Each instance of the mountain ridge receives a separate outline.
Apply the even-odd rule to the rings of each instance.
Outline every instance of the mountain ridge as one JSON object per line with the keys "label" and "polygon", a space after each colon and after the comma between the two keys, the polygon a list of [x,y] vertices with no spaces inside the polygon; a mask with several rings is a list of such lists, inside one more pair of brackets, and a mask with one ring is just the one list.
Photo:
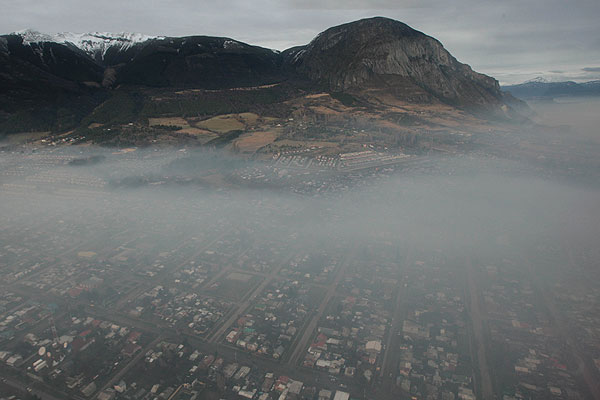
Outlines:
{"label": "mountain ridge", "polygon": [[120,51],[124,51],[137,44],[156,39],[160,40],[166,38],[163,36],[156,36],[130,32],[113,33],[107,32],[89,32],[85,33],[61,32],[54,34],[47,34],[31,29],[27,29],[19,31],[13,32],[9,35],[21,36],[24,45],[29,45],[49,42],[74,46],[87,54],[92,58],[99,61],[103,60],[108,50],[112,47],[116,48]]}
{"label": "mountain ridge", "polygon": [[503,86],[502,89],[513,94],[516,97],[527,99],[549,99],[557,97],[582,96],[600,96],[600,80],[595,80],[579,83],[572,81],[555,82],[536,80],[532,80],[519,84]]}
{"label": "mountain ridge", "polygon": [[[144,96],[134,95],[135,110],[157,109],[150,101],[156,97],[150,93],[160,88],[170,91],[166,96],[180,102],[175,94],[182,90],[223,90],[281,85],[279,89],[254,93],[261,98],[241,101],[222,95],[219,107],[203,106],[194,111],[199,115],[222,110],[237,111],[254,108],[256,104],[279,104],[272,113],[292,115],[293,110],[284,102],[304,93],[341,93],[348,104],[387,108],[381,99],[391,97],[394,103],[421,104],[446,104],[461,110],[501,118],[519,118],[517,111],[523,104],[502,91],[494,78],[478,73],[454,58],[439,41],[400,22],[382,17],[375,17],[333,27],[319,34],[308,44],[280,52],[244,43],[231,38],[204,36],[169,37],[126,34],[61,34],[50,36],[31,31],[0,36],[0,86],[5,94],[0,99],[0,134],[41,129],[35,119],[42,109],[50,121],[43,128],[54,131],[77,128],[82,122],[94,120],[85,116],[106,101],[116,102],[122,98],[129,98],[127,91],[143,90]],[[181,109],[190,114],[201,99],[189,98]],[[173,105],[155,112],[176,112]],[[137,114],[131,110],[127,115],[135,120]]]}
{"label": "mountain ridge", "polygon": [[[327,29],[296,53],[293,62],[312,79],[326,83],[332,90],[346,90],[373,80],[378,77],[392,77],[404,80],[404,85],[415,84],[443,101],[461,105],[482,105],[489,102],[501,102],[502,98],[497,80],[488,76],[474,72],[468,65],[458,62],[443,46],[439,41],[400,22],[381,17],[375,17],[345,24]],[[348,63],[348,68],[339,68],[340,64]]]}

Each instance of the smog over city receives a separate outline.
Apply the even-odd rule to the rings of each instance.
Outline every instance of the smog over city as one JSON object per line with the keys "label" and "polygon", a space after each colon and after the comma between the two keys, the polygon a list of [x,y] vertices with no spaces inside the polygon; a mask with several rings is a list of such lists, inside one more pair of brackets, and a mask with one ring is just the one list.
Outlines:
{"label": "smog over city", "polygon": [[[592,39],[600,7],[590,2],[576,0],[570,8],[557,1],[520,7],[510,1],[500,5],[457,1],[460,14],[436,2],[312,2],[256,3],[261,12],[237,26],[222,17],[227,7],[165,3],[140,11],[146,21],[117,17],[107,23],[56,0],[46,12],[33,5],[6,5],[14,14],[0,43],[0,399],[270,400],[429,399],[600,399],[600,113],[600,50]],[[232,16],[243,17],[248,6],[227,2]],[[105,4],[126,14],[137,6],[109,3]],[[58,14],[74,17],[57,22],[42,17]],[[539,37],[544,32],[557,43],[552,47]],[[518,33],[528,40],[510,47]],[[550,25],[575,45],[561,41]],[[155,21],[158,14],[178,27]],[[514,30],[502,34],[502,22]]]}

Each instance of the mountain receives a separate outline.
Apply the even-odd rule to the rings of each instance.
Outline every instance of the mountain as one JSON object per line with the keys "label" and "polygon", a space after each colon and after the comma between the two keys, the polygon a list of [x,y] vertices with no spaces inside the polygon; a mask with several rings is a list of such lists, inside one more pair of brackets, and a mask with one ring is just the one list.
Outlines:
{"label": "mountain", "polygon": [[538,79],[515,85],[503,86],[503,90],[510,93],[514,96],[524,99],[549,99],[557,97],[580,96],[600,96],[600,82],[599,80],[582,83],[577,83],[572,81],[560,82],[549,82]]}
{"label": "mountain", "polygon": [[[418,119],[397,117],[399,102],[418,105],[441,105],[457,110],[456,114],[472,113],[500,118],[520,118],[515,111],[527,106],[501,90],[495,79],[473,71],[468,65],[460,63],[436,40],[398,21],[377,17],[345,24],[326,30],[307,45],[280,52],[221,37],[195,36],[177,38],[148,36],[128,33],[46,34],[28,30],[0,36],[0,133],[40,130],[63,131],[93,124],[148,123],[148,118],[174,115],[207,117],[221,113],[251,111],[285,117],[297,113],[299,96],[329,92],[331,101],[348,107],[394,114],[395,121],[412,121]],[[315,115],[317,108],[303,108],[302,115],[316,121],[332,118]],[[355,120],[351,109],[345,109],[337,120]]]}
{"label": "mountain", "polygon": [[[228,87],[251,86],[280,81],[284,79],[279,52],[247,44],[228,38],[197,36],[169,38],[130,33],[113,34],[109,33],[61,33],[49,35],[30,30],[24,30],[7,36],[11,43],[11,53],[18,56],[25,53],[32,54],[44,53],[44,49],[60,49],[64,53],[70,50],[77,56],[87,55],[95,64],[90,70],[98,69],[116,76],[109,81],[96,77],[89,80],[106,84],[129,84],[162,87],[166,86],[220,89]],[[57,60],[38,59],[34,56],[28,57],[28,61],[33,61],[38,65],[55,62]],[[59,76],[68,75],[73,72],[66,69],[62,71],[55,71]],[[21,47],[17,49],[14,44],[20,40]]]}
{"label": "mountain", "polygon": [[428,95],[449,103],[464,106],[485,106],[503,103],[503,95],[496,80],[485,75],[474,72],[468,65],[460,63],[444,48],[440,42],[400,22],[380,17],[350,23],[331,28],[318,35],[311,43],[288,52],[287,57],[296,68],[313,80],[323,83],[330,89],[336,91],[344,91],[367,86],[399,86],[420,97]]}
{"label": "mountain", "polygon": [[167,87],[190,87],[208,89],[217,89],[256,86],[282,81],[286,78],[281,65],[282,59],[279,53],[272,50],[246,44],[232,39],[202,36],[192,36],[179,38],[169,38],[148,42],[132,60],[119,69],[117,76],[117,83]]}
{"label": "mountain", "polygon": [[111,56],[121,53],[128,52],[132,47],[150,40],[159,39],[164,39],[164,37],[151,36],[137,33],[111,33],[103,32],[81,33],[64,32],[51,35],[29,29],[13,33],[12,35],[21,37],[23,45],[30,45],[46,43],[54,43],[63,44],[82,51],[96,61],[102,64],[106,61],[108,64],[115,63]]}
{"label": "mountain", "polygon": [[281,59],[277,52],[226,38],[199,36],[176,38],[169,38],[132,33],[76,33],[66,32],[49,35],[31,30],[25,30],[11,34],[21,38],[23,47],[34,51],[48,47],[54,47],[58,44],[64,45],[77,53],[83,52],[97,64],[113,73],[114,67],[119,67],[118,79],[105,83],[130,84],[154,86],[200,87],[217,89],[226,87],[251,86],[283,79],[281,72]]}
{"label": "mountain", "polygon": [[0,100],[0,133],[43,130],[60,130],[72,128],[104,98],[104,94],[98,88],[105,70],[87,55],[55,42],[38,42],[24,45],[22,36],[15,35],[0,36]]}

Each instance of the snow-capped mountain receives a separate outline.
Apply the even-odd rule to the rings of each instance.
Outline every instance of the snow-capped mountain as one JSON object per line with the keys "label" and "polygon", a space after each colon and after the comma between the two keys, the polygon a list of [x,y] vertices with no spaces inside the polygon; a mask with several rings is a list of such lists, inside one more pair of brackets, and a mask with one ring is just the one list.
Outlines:
{"label": "snow-capped mountain", "polygon": [[23,44],[28,45],[35,43],[51,42],[63,44],[70,44],[80,49],[93,58],[103,60],[107,51],[111,48],[121,51],[126,50],[139,43],[154,39],[164,39],[164,37],[146,35],[138,33],[112,33],[102,32],[80,33],[65,32],[53,34],[47,34],[29,29],[12,33],[15,35],[21,36],[23,40]]}
{"label": "snow-capped mountain", "polygon": [[555,82],[547,81],[532,80],[516,85],[504,86],[502,89],[520,98],[527,99],[552,98],[562,97],[589,96],[600,96],[600,81],[592,81],[581,83],[570,81]]}
{"label": "snow-capped mountain", "polygon": [[543,83],[541,84],[550,83],[552,82],[547,78],[542,76],[538,76],[534,78],[529,80],[523,83]]}
{"label": "snow-capped mountain", "polygon": [[[328,29],[308,45],[295,47],[280,53],[225,37],[199,35],[163,38],[129,33],[45,34],[30,30],[0,36],[0,134],[30,131],[63,131],[80,128],[87,129],[93,115],[105,124],[119,124],[144,119],[140,112],[155,112],[159,115],[198,115],[245,110],[272,110],[276,114],[291,112],[287,101],[312,91],[346,92],[363,96],[367,104],[378,96],[396,98],[401,102],[431,104],[444,103],[459,110],[474,110],[478,115],[489,112],[502,118],[522,119],[514,110],[527,110],[526,105],[500,90],[496,80],[473,71],[468,65],[460,63],[437,40],[398,21],[378,17],[353,22]],[[206,96],[196,94],[195,90],[206,90]],[[240,88],[247,88],[248,93],[238,94]]]}

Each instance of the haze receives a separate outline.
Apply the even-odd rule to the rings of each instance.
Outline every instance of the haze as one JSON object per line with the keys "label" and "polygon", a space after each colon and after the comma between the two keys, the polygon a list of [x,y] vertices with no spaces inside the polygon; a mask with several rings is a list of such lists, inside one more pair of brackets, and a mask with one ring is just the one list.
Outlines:
{"label": "haze", "polygon": [[[164,147],[119,150],[88,146],[52,147],[2,152],[0,159],[0,273],[3,281],[0,355],[5,363],[14,356],[30,381],[29,390],[51,400],[36,382],[39,370],[60,393],[127,398],[152,394],[185,398],[237,398],[282,385],[288,393],[315,397],[361,395],[367,391],[380,398],[411,395],[451,398],[461,392],[464,398],[598,398],[597,364],[600,357],[598,272],[600,225],[600,188],[597,162],[561,157],[544,148],[530,155],[524,151],[558,140],[568,154],[597,154],[599,118],[590,99],[573,99],[569,102],[533,104],[540,126],[523,126],[518,146],[506,157],[479,150],[453,154],[410,156],[403,162],[341,173],[305,171],[237,157],[225,152]],[[3,370],[2,390],[24,390],[17,375]],[[507,146],[514,136],[493,139]],[[60,367],[38,367],[55,361]],[[36,301],[22,301],[34,293]]]}

